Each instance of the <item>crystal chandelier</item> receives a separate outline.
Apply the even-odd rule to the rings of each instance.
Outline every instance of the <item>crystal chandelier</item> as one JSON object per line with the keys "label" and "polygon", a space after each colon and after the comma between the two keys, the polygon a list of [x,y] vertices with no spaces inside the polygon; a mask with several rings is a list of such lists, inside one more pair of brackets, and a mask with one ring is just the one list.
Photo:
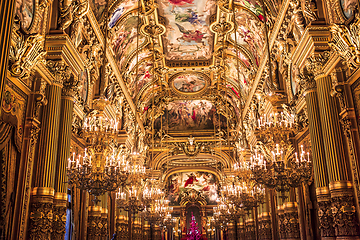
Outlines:
{"label": "crystal chandelier", "polygon": [[108,191],[115,191],[119,186],[125,182],[128,176],[129,167],[128,162],[124,160],[124,157],[115,155],[115,150],[111,155],[106,156],[105,164],[103,164],[104,160],[104,155],[95,153],[93,149],[89,150],[85,149],[84,154],[76,157],[74,152],[73,155],[68,161],[68,175],[69,183],[74,184],[81,190],[86,190],[95,197],[95,204],[98,200],[96,198]]}
{"label": "crystal chandelier", "polygon": [[290,146],[286,149],[281,148],[279,144],[275,144],[275,151],[271,151],[271,154],[263,155],[256,151],[250,162],[250,168],[253,174],[253,179],[257,182],[269,188],[272,188],[279,192],[282,199],[286,199],[286,193],[292,188],[299,187],[302,183],[311,181],[312,171],[312,164],[310,160],[310,155],[304,151],[303,146],[301,146],[301,151],[299,155],[297,153],[293,154],[293,148]]}

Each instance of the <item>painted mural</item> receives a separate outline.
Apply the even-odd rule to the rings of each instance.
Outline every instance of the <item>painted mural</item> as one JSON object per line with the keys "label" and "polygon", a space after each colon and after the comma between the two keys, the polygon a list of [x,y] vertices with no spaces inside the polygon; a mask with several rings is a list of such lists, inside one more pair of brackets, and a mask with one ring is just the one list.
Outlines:
{"label": "painted mural", "polygon": [[206,81],[203,76],[199,75],[191,74],[184,74],[177,77],[173,80],[173,86],[178,90],[181,92],[188,93],[193,93],[197,92],[201,90],[205,87],[206,83]]}
{"label": "painted mural", "polygon": [[109,21],[109,28],[113,28],[116,24],[119,19],[126,13],[129,11],[138,7],[138,1],[134,0],[125,0],[119,5],[111,15]]}
{"label": "painted mural", "polygon": [[244,10],[236,12],[236,21],[238,26],[235,37],[235,33],[231,34],[231,38],[235,43],[236,38],[237,43],[246,47],[254,56],[257,66],[259,66],[260,59],[262,55],[263,51],[264,42],[264,36],[262,26],[260,21],[254,16],[250,14]]}
{"label": "painted mural", "polygon": [[[119,63],[120,70],[123,65],[126,58],[125,56],[129,56],[130,52],[136,49],[137,43],[137,32],[138,16],[130,16],[125,19],[123,24],[121,24],[119,28],[113,28],[112,36],[112,48],[115,54],[115,58]],[[139,35],[139,45],[143,43],[145,39],[143,36]]]}
{"label": "painted mural", "polygon": [[97,20],[100,20],[106,8],[106,5],[107,1],[105,0],[90,0],[90,5]]}
{"label": "painted mural", "polygon": [[211,57],[212,49],[212,34],[209,29],[209,17],[215,13],[215,1],[211,0],[207,0],[203,1],[199,0],[160,0],[159,9],[161,15],[166,18],[166,32],[163,36],[164,47],[164,51],[168,60],[190,60],[208,59]]}
{"label": "painted mural", "polygon": [[234,56],[238,55],[237,56],[242,63],[247,67],[249,68],[251,64],[251,63],[248,57],[247,58],[241,50],[237,50],[234,48],[227,48],[226,53]]}
{"label": "painted mural", "polygon": [[348,18],[352,17],[354,15],[354,11],[358,4],[358,1],[356,0],[340,0],[340,2],[344,15]]}
{"label": "painted mural", "polygon": [[[210,101],[204,100],[177,100],[169,103],[166,112],[163,116],[162,121],[164,126],[168,126],[170,130],[174,131],[177,130],[190,130],[213,129],[214,125],[217,121],[217,116],[215,107]],[[155,122],[155,127],[160,128],[161,124],[161,120],[159,117]]]}
{"label": "painted mural", "polygon": [[249,74],[249,70],[244,67],[240,64],[238,64],[236,59],[234,58],[229,58],[225,61],[228,67],[226,72],[226,76],[232,81],[237,84],[241,83],[240,84],[240,93],[234,93],[239,96],[241,96],[247,97],[251,88],[251,84]]}
{"label": "painted mural", "polygon": [[254,0],[235,0],[235,3],[239,4],[247,8],[251,11],[262,21],[264,21],[264,17],[263,10],[261,6],[258,1]]}
{"label": "painted mural", "polygon": [[198,191],[203,196],[204,196],[208,203],[216,204],[217,194],[217,184],[216,177],[211,173],[205,172],[196,171],[192,172],[186,172],[176,173],[170,176],[168,182],[168,200],[170,200],[170,204],[175,205],[179,205],[182,197],[186,196],[187,192],[191,189]]}
{"label": "painted mural", "polygon": [[133,71],[134,73],[131,78],[131,82],[129,83],[128,84],[129,91],[132,97],[135,97],[135,94],[138,94],[139,92],[144,86],[152,81],[153,77],[151,73],[152,63],[150,62],[141,62],[139,66],[136,80],[136,71],[134,68]]}
{"label": "painted mural", "polygon": [[16,0],[15,11],[15,15],[17,15],[18,16],[21,23],[22,28],[27,29],[29,28],[32,22],[34,15],[34,0]]}

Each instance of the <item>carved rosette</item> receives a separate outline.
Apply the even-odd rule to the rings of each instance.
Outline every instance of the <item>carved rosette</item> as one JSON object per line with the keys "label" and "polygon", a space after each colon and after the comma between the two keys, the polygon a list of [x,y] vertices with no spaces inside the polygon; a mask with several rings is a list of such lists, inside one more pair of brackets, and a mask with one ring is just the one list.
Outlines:
{"label": "carved rosette", "polygon": [[65,236],[66,217],[66,207],[64,206],[54,206],[53,209],[53,227],[52,238],[50,239],[59,240],[63,240]]}
{"label": "carved rosette", "polygon": [[333,226],[333,218],[331,208],[331,202],[329,201],[318,201],[318,208],[319,206],[318,213],[318,217],[320,225],[321,236],[324,237],[334,237],[335,235],[335,230]]}
{"label": "carved rosette", "polygon": [[334,221],[334,225],[335,231],[336,236],[358,236],[360,232],[359,231],[359,226],[356,217],[356,209],[354,205],[354,200],[353,196],[347,196],[331,197],[331,209]]}
{"label": "carved rosette", "polygon": [[54,205],[50,202],[34,202],[31,204],[30,213],[30,218],[29,235],[29,239],[44,240],[51,239],[51,234],[53,230],[52,224],[53,222],[53,210],[52,205]]}

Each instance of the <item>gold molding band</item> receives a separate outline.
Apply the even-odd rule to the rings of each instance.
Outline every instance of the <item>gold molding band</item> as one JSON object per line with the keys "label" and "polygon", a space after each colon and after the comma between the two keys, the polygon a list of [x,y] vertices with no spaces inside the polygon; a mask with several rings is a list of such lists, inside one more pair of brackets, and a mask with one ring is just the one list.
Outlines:
{"label": "gold molding band", "polygon": [[316,188],[316,196],[330,195],[330,191],[328,187],[318,187],[320,188]]}
{"label": "gold molding band", "polygon": [[54,188],[48,187],[34,187],[31,192],[31,195],[34,196],[49,196],[53,197],[55,195],[55,191]]}
{"label": "gold molding band", "polygon": [[351,189],[353,185],[352,184],[350,181],[344,180],[340,180],[342,181],[338,181],[330,182],[329,187],[330,191],[339,190],[344,189],[342,190]]}
{"label": "gold molding band", "polygon": [[54,200],[63,200],[67,201],[67,194],[65,193],[60,192],[56,192],[54,198]]}

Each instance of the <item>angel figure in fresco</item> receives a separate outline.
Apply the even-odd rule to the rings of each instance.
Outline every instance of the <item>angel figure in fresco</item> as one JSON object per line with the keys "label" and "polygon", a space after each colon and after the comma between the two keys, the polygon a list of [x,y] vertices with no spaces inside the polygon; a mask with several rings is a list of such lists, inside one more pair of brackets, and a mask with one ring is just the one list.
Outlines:
{"label": "angel figure in fresco", "polygon": [[176,21],[179,22],[188,22],[192,24],[193,25],[197,24],[200,25],[204,25],[205,23],[206,22],[198,18],[201,16],[203,16],[204,15],[199,15],[191,9],[189,9],[191,8],[187,9],[187,13],[176,13],[175,18]]}
{"label": "angel figure in fresco", "polygon": [[189,173],[191,174],[186,176],[188,176],[188,178],[185,183],[184,185],[184,189],[185,188],[190,185],[191,186],[195,183],[193,182],[198,182],[198,180],[197,180],[195,175],[193,173]]}
{"label": "angel figure in fresco", "polygon": [[177,202],[179,198],[180,188],[179,188],[180,186],[177,178],[171,180],[171,185],[169,187],[169,200],[173,199],[174,202]]}
{"label": "angel figure in fresco", "polygon": [[168,0],[168,1],[172,6],[171,12],[174,12],[175,7],[178,6],[182,6],[186,4],[193,4],[193,1],[195,0]]}
{"label": "angel figure in fresco", "polygon": [[189,43],[193,41],[197,43],[202,43],[200,44],[205,45],[205,42],[203,41],[203,37],[204,39],[208,37],[209,36],[205,36],[205,33],[203,33],[197,30],[187,30],[182,26],[176,23],[175,23],[179,29],[179,31],[183,34],[182,36],[177,38],[177,41],[182,40]]}

